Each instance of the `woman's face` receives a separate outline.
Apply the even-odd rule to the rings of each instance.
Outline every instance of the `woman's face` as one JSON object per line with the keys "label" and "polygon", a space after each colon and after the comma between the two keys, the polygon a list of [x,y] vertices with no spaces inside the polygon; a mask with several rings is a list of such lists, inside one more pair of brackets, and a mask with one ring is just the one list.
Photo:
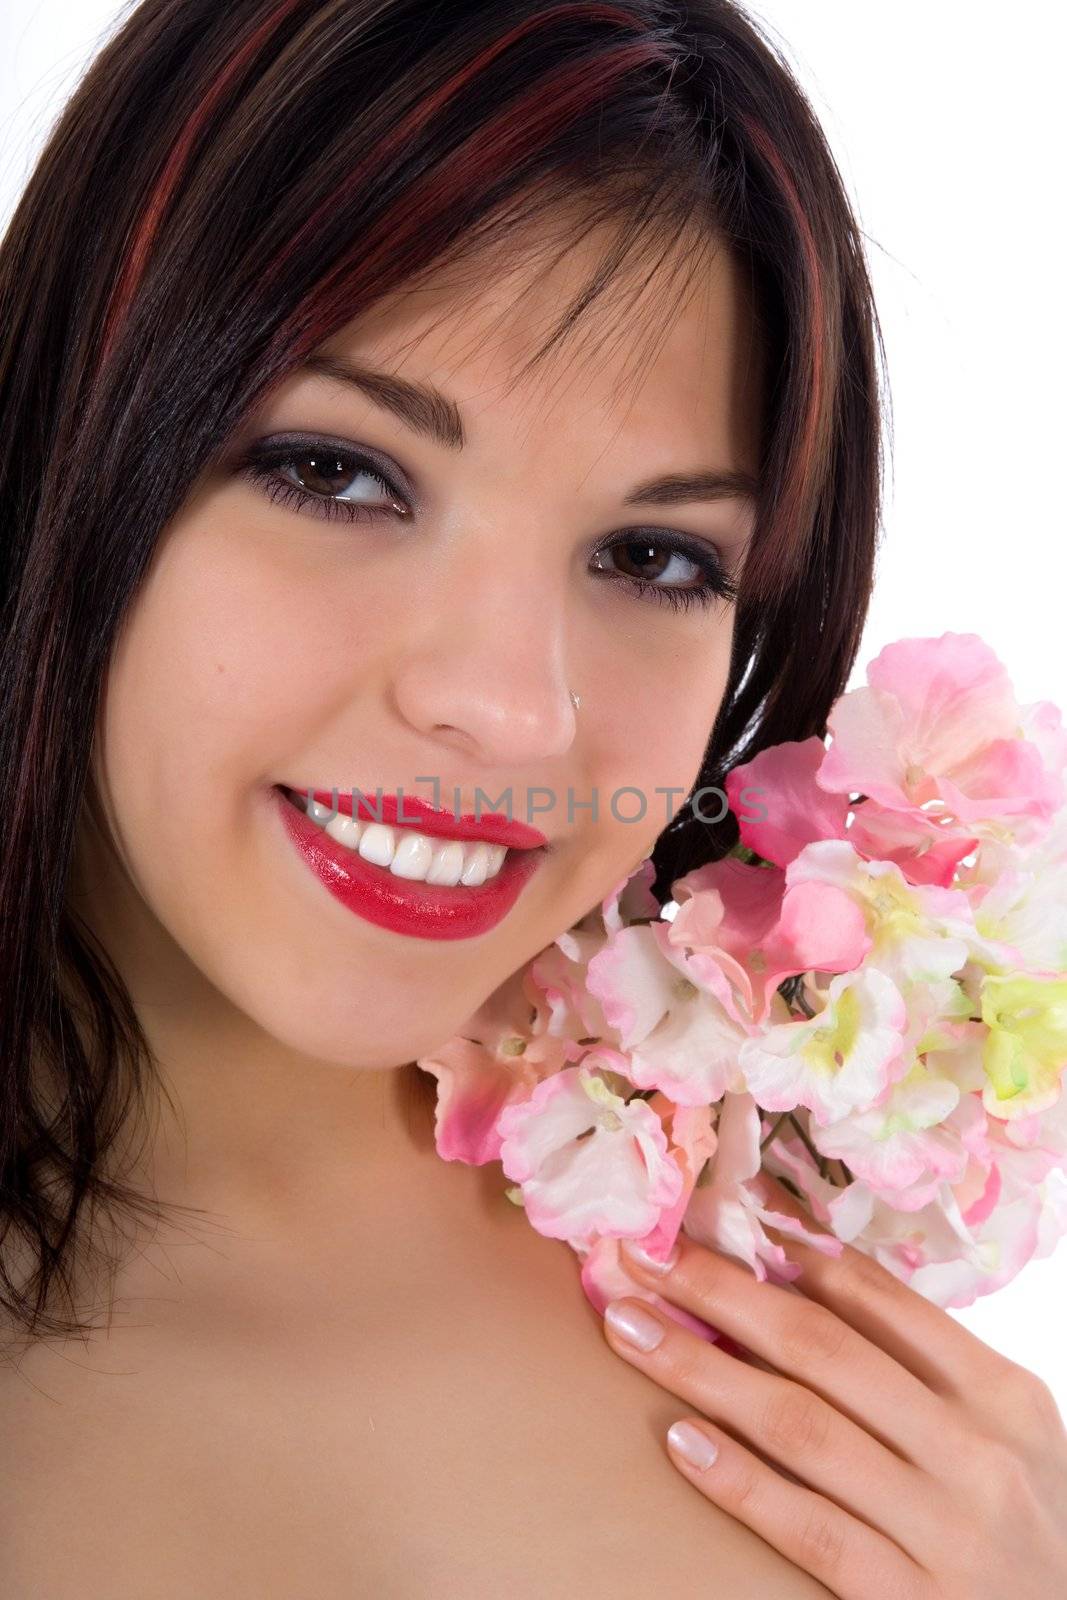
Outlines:
{"label": "woman's face", "polygon": [[[310,368],[294,372],[272,392],[167,528],[113,655],[94,753],[95,782],[116,853],[108,858],[109,895],[136,907],[124,955],[166,995],[179,963],[271,1036],[303,1054],[352,1066],[391,1066],[426,1053],[451,1036],[500,984],[636,867],[693,786],[727,679],[734,611],[714,590],[716,569],[737,573],[756,510],[745,498],[678,497],[626,503],[649,480],[711,470],[756,475],[762,395],[743,280],[727,253],[718,250],[635,376],[633,356],[665,281],[659,278],[590,356],[567,346],[516,385],[510,379],[590,271],[594,236],[547,273],[497,276],[475,299],[438,279],[384,302],[322,346],[318,356],[434,389],[444,399],[399,405],[397,387],[361,385]],[[379,913],[365,883],[417,900],[427,889],[354,852],[365,882],[352,905],[332,891],[292,835],[298,812],[278,788],[421,797],[453,818],[508,795],[499,809],[548,838],[518,896],[490,927],[441,938],[449,897],[469,903],[478,891],[440,884],[422,933]],[[415,871],[425,850],[407,846]]]}

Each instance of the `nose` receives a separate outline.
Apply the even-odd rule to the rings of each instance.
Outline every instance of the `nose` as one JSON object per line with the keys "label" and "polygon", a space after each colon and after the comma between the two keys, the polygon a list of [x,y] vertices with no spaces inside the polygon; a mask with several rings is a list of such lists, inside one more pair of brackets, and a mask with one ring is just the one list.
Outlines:
{"label": "nose", "polygon": [[517,766],[562,756],[571,746],[577,729],[566,668],[566,598],[562,589],[531,570],[531,563],[512,557],[509,570],[487,576],[484,564],[476,582],[451,581],[436,592],[432,622],[420,616],[412,643],[394,669],[393,690],[397,710],[414,730],[473,761],[488,766]]}

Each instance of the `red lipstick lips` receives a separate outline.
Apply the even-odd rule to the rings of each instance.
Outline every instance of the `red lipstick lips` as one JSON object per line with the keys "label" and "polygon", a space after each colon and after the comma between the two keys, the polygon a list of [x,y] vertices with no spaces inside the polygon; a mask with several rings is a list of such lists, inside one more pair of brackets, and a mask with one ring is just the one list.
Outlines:
{"label": "red lipstick lips", "polygon": [[549,840],[536,828],[510,819],[500,813],[488,812],[480,816],[470,814],[457,817],[453,812],[438,810],[422,798],[404,793],[397,795],[387,793],[367,795],[356,789],[357,810],[353,811],[353,790],[295,790],[291,792],[307,796],[339,813],[361,820],[412,827],[429,836],[500,844],[519,849],[531,849],[547,845]]}
{"label": "red lipstick lips", "polygon": [[[282,824],[307,866],[334,898],[367,921],[394,932],[418,938],[453,939],[474,937],[488,931],[502,920],[545,858],[544,835],[501,816],[456,819],[429,807],[416,824],[409,816],[417,809],[413,797],[402,795],[400,809],[396,798],[383,795],[380,816],[377,796],[360,796],[357,818],[416,826],[421,833],[450,838],[471,838],[508,845],[515,836],[529,842],[509,848],[498,873],[480,886],[441,886],[399,877],[337,841],[307,815],[293,795],[306,795],[308,791],[289,791],[278,785],[272,789]],[[335,808],[333,791],[312,791],[311,797],[344,815],[352,815],[352,793],[337,795]]]}

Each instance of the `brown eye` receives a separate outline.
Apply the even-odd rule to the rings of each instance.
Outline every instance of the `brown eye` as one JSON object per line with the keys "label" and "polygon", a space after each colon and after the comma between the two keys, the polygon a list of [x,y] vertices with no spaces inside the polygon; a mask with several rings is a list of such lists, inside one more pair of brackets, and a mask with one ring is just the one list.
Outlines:
{"label": "brown eye", "polygon": [[604,547],[594,556],[594,570],[609,575],[616,574],[620,580],[643,598],[647,596],[681,610],[696,604],[708,608],[717,600],[731,602],[736,596],[736,587],[712,547],[685,540],[680,535],[651,531],[632,532]]}
{"label": "brown eye", "polygon": [[271,500],[325,519],[340,517],[350,521],[387,515],[407,519],[412,513],[406,500],[375,460],[362,452],[318,440],[282,441],[252,447],[238,465],[238,471],[250,478]]}
{"label": "brown eye", "polygon": [[678,560],[688,565],[698,580],[703,576],[704,569],[694,560],[683,552],[669,547],[663,542],[642,536],[616,543],[608,548],[618,567],[618,557],[622,555],[621,570],[623,575],[641,581],[652,582],[662,578],[669,571],[673,561]]}
{"label": "brown eye", "polygon": [[301,487],[312,493],[326,497],[343,497],[345,488],[362,479],[372,480],[390,503],[394,497],[390,486],[381,473],[367,465],[361,464],[338,450],[309,447],[298,451],[291,451],[280,465],[292,470],[292,475]]}

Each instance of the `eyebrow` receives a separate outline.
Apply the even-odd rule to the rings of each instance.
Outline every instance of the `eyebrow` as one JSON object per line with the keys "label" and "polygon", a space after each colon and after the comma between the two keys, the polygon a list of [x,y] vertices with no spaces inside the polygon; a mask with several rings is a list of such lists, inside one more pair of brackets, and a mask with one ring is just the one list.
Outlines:
{"label": "eyebrow", "polygon": [[[452,451],[464,449],[466,437],[459,406],[431,384],[384,373],[352,359],[317,354],[307,357],[298,369],[354,388],[389,411],[417,433]],[[690,472],[668,474],[643,481],[626,495],[622,504],[658,506],[713,501],[736,498],[758,505],[759,481],[747,471],[709,468]]]}

